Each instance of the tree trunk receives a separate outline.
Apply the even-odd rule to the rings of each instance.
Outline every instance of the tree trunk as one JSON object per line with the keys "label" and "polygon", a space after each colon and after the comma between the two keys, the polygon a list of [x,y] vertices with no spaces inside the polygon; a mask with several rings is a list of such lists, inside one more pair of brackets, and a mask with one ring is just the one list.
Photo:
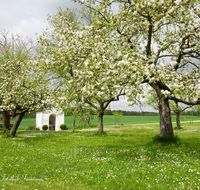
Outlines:
{"label": "tree trunk", "polygon": [[21,113],[18,115],[17,116],[15,121],[10,132],[11,137],[12,136],[15,136],[16,132],[18,128],[25,113],[24,111],[23,113]]}
{"label": "tree trunk", "polygon": [[83,122],[85,125],[89,125],[90,123],[90,116],[88,115],[86,116],[85,116],[82,118]]}
{"label": "tree trunk", "polygon": [[75,128],[76,116],[77,115],[74,115],[73,128],[73,134],[75,130]]}
{"label": "tree trunk", "polygon": [[166,98],[162,97],[162,99],[160,96],[159,101],[159,106],[160,122],[160,137],[174,137],[173,129],[171,119],[171,111],[169,105],[169,100]]}
{"label": "tree trunk", "polygon": [[99,125],[99,132],[102,133],[103,131],[103,117],[104,113],[103,112],[99,112],[101,113],[98,113]]}
{"label": "tree trunk", "polygon": [[181,128],[180,123],[180,113],[178,112],[176,112],[176,123],[178,128]]}
{"label": "tree trunk", "polygon": [[3,111],[3,125],[2,125],[5,131],[7,128],[9,131],[10,125],[10,115],[6,112],[8,111]]}

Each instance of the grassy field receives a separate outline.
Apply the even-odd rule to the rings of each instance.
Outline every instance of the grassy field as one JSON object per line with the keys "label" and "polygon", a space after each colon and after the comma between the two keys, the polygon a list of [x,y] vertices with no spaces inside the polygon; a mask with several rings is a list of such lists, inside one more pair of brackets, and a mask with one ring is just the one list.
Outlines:
{"label": "grassy field", "polygon": [[[122,116],[120,119],[120,125],[122,124],[127,125],[145,123],[158,123],[159,121],[159,116]],[[34,118],[30,118],[26,119],[27,118],[23,119],[20,125],[19,129],[25,129],[30,125],[36,125],[36,121]],[[104,118],[104,125],[114,125],[114,116],[112,115],[105,115]],[[180,119],[182,122],[185,121],[191,121],[200,120],[200,116],[181,116]],[[65,124],[68,126],[72,126],[73,124],[73,117],[71,116],[65,116]],[[91,123],[94,124],[98,125],[98,118],[96,115],[91,118]],[[172,121],[175,122],[176,120],[175,116],[172,116]],[[78,126],[79,122],[79,119],[77,119],[76,123]],[[15,119],[11,119],[11,123],[13,123]],[[1,124],[1,120],[0,122]]]}
{"label": "grassy field", "polygon": [[85,129],[77,131],[73,134],[71,130],[58,132],[46,131],[21,131],[19,130],[16,137],[6,139],[0,138],[0,189],[9,190],[38,189],[55,189],[86,190],[107,189],[111,190],[144,189],[162,190],[171,189],[200,189],[200,122],[195,122],[192,127],[189,123],[180,130],[175,130],[175,134],[181,139],[181,144],[177,145],[169,145],[165,146],[152,143],[152,137],[160,132],[158,125],[152,124],[148,125],[142,124],[131,125],[126,125],[118,127],[109,126],[105,127],[106,134],[103,136],[96,135],[97,129]]}

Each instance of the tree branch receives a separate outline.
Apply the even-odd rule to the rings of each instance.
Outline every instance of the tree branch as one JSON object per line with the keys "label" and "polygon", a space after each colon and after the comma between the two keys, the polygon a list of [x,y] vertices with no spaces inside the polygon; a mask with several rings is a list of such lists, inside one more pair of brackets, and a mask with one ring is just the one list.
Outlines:
{"label": "tree branch", "polygon": [[122,94],[123,90],[120,90],[119,94],[117,96],[110,99],[104,102],[105,103],[107,104],[104,106],[104,111],[112,101],[119,101],[119,96],[126,95],[125,92],[123,93]]}
{"label": "tree branch", "polygon": [[98,109],[97,106],[96,106],[89,101],[87,100],[84,102],[90,105],[90,106],[97,110]]}
{"label": "tree branch", "polygon": [[200,105],[200,98],[197,99],[199,100],[192,102],[194,101],[185,101],[179,98],[174,97],[170,96],[168,98],[174,101],[180,102],[185,104],[188,105]]}

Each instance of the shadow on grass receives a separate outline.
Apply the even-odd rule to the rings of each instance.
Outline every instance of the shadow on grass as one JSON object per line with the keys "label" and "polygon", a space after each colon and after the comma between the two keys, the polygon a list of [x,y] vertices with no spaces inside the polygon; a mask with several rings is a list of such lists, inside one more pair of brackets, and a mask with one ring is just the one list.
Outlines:
{"label": "shadow on grass", "polygon": [[104,132],[95,131],[97,132],[93,133],[93,136],[107,136],[107,132],[103,131]]}
{"label": "shadow on grass", "polygon": [[180,145],[181,143],[181,142],[180,138],[176,136],[172,137],[161,137],[158,135],[155,136],[151,139],[153,139],[153,143],[156,144],[165,146],[168,145]]}
{"label": "shadow on grass", "polygon": [[172,129],[177,130],[183,130],[185,128],[181,127],[175,127]]}

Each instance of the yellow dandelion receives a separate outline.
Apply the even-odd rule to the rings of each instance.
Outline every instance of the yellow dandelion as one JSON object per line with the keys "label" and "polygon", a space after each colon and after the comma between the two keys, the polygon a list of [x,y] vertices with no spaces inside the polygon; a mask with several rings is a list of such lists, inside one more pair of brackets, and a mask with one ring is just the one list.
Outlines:
{"label": "yellow dandelion", "polygon": [[7,156],[3,157],[6,158],[6,157]]}
{"label": "yellow dandelion", "polygon": [[100,162],[97,162],[97,164],[100,164]]}

